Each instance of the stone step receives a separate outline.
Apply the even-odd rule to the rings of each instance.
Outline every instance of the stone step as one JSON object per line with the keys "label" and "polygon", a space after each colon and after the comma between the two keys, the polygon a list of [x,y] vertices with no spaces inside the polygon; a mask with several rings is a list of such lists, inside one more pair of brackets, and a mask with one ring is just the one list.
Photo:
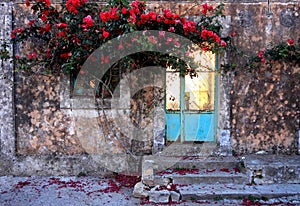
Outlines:
{"label": "stone step", "polygon": [[154,176],[154,181],[157,185],[161,185],[165,184],[165,181],[169,181],[174,184],[198,184],[202,183],[209,184],[223,184],[228,183],[241,184],[245,184],[249,183],[249,179],[246,174],[242,173],[237,169],[230,170],[226,168],[223,169],[217,170],[201,170],[197,169],[185,170],[187,169],[175,170],[171,169],[160,172],[155,175]]}
{"label": "stone step", "polygon": [[158,156],[146,156],[148,157],[144,157],[144,163],[150,163],[153,167],[154,171],[162,171],[170,168],[177,169],[194,169],[207,170],[205,169],[212,170],[216,170],[224,168],[232,169],[234,168],[238,168],[243,171],[244,165],[240,158],[230,157],[201,157],[197,156],[181,157]]}
{"label": "stone step", "polygon": [[214,156],[216,152],[217,147],[216,143],[212,142],[196,143],[188,143],[174,142],[164,148],[165,149],[157,154],[161,154],[163,156],[170,156],[174,157],[189,156],[199,156],[203,157]]}
{"label": "stone step", "polygon": [[[149,192],[150,202],[161,203],[159,202],[167,203],[170,199],[175,202],[180,198],[181,201],[189,201],[191,202],[207,200],[234,200],[238,201],[249,200],[262,200],[263,203],[267,204],[284,200],[300,203],[300,155],[281,156],[273,155],[246,155],[238,158],[232,157],[202,157],[204,156],[175,157],[161,156],[144,158],[143,166],[144,172],[142,178],[143,183],[152,188]],[[155,187],[159,187],[157,191]]]}
{"label": "stone step", "polygon": [[232,157],[185,157],[178,161],[170,168],[178,168],[197,169],[210,169],[208,170],[227,168],[240,168],[241,166],[241,162],[239,159]]}
{"label": "stone step", "polygon": [[251,197],[254,199],[262,200],[267,199],[283,197],[292,196],[298,196],[300,199],[300,184],[281,184],[259,185],[253,185],[231,184],[194,184],[192,185],[177,185],[176,190],[181,194],[181,200],[201,200],[232,199],[243,199]]}
{"label": "stone step", "polygon": [[174,184],[190,184],[205,183],[209,184],[220,183],[244,183],[246,184],[251,182],[246,174],[246,172],[242,166],[240,161],[238,158],[230,157],[174,157],[158,156],[153,159],[153,155],[148,157],[144,157],[143,168],[143,172],[142,179],[145,184],[151,186],[159,185],[163,185],[167,177]]}
{"label": "stone step", "polygon": [[249,155],[245,157],[244,161],[245,165],[245,169],[251,177],[255,183],[260,184],[283,184],[287,183],[292,184],[300,184],[300,155]]}

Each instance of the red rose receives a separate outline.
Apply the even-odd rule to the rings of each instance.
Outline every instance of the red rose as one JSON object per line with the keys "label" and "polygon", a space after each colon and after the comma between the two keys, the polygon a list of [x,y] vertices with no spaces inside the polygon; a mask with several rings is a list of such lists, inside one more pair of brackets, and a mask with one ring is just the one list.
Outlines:
{"label": "red rose", "polygon": [[60,57],[62,58],[69,59],[67,58],[71,57],[72,54],[70,52],[66,53],[60,54]]}
{"label": "red rose", "polygon": [[28,24],[30,26],[32,26],[34,24],[35,20],[31,20]]}
{"label": "red rose", "polygon": [[127,10],[124,6],[121,11],[124,16],[127,12]]}
{"label": "red rose", "polygon": [[77,14],[78,12],[77,8],[80,6],[84,5],[87,1],[88,0],[67,0],[66,5],[67,10],[70,12]]}
{"label": "red rose", "polygon": [[157,17],[157,14],[153,12],[149,12],[149,15],[153,21],[155,21]]}
{"label": "red rose", "polygon": [[117,8],[111,8],[110,11],[110,18],[112,19],[116,19],[117,21],[118,16],[117,12]]}
{"label": "red rose", "polygon": [[43,22],[47,21],[47,16],[43,14],[40,18]]}
{"label": "red rose", "polygon": [[51,56],[51,50],[48,48],[47,47],[46,53],[46,57],[49,59]]}
{"label": "red rose", "polygon": [[57,35],[57,37],[62,37],[66,36],[66,33],[64,32],[58,32]]}
{"label": "red rose", "polygon": [[207,14],[208,6],[208,4],[206,3],[204,4],[202,4],[202,12],[205,16]]}
{"label": "red rose", "polygon": [[208,29],[207,33],[208,37],[212,37],[214,35],[213,31],[209,31]]}
{"label": "red rose", "polygon": [[218,35],[214,33],[213,36],[213,40],[218,43],[222,40],[221,39]]}
{"label": "red rose", "polygon": [[175,31],[174,27],[171,27],[167,30],[170,32],[175,32]]}
{"label": "red rose", "polygon": [[89,15],[84,18],[83,19],[84,24],[85,23],[87,27],[89,27],[93,26],[93,21],[91,16]]}
{"label": "red rose", "polygon": [[108,38],[109,34],[109,32],[103,31],[103,34],[104,38]]}
{"label": "red rose", "polygon": [[64,23],[60,23],[56,25],[58,28],[64,28],[68,26],[69,25]]}
{"label": "red rose", "polygon": [[49,12],[50,11],[46,10],[42,12],[45,16],[48,16],[49,14]]}
{"label": "red rose", "polygon": [[204,40],[207,40],[208,36],[207,32],[208,34],[208,32],[205,28],[203,31],[202,29],[201,36]]}
{"label": "red rose", "polygon": [[27,55],[28,59],[36,58],[37,56],[38,55],[34,52],[32,52],[32,53]]}
{"label": "red rose", "polygon": [[45,31],[48,32],[51,30],[51,25],[50,24],[46,24]]}
{"label": "red rose", "polygon": [[208,51],[210,49],[206,46],[203,46],[202,49],[204,51]]}
{"label": "red rose", "polygon": [[45,2],[45,3],[48,8],[51,4],[50,0],[40,0],[40,2]]}
{"label": "red rose", "polygon": [[46,5],[48,8],[51,4],[50,0],[46,0]]}
{"label": "red rose", "polygon": [[264,58],[263,57],[265,50],[264,48],[262,49],[261,50],[258,54],[259,59],[260,58]]}
{"label": "red rose", "polygon": [[165,16],[169,19],[170,17],[171,19],[173,15],[170,10],[164,10]]}
{"label": "red rose", "polygon": [[292,39],[288,39],[287,41],[288,45],[292,46],[293,44],[294,46],[294,40]]}
{"label": "red rose", "polygon": [[37,57],[37,54],[34,52],[32,52],[32,57],[35,58]]}

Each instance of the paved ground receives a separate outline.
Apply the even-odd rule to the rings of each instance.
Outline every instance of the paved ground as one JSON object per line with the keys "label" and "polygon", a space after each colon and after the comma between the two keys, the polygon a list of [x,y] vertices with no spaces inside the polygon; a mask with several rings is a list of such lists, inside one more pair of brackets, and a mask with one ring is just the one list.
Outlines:
{"label": "paved ground", "polygon": [[0,205],[6,206],[10,205],[17,206],[29,205],[44,206],[58,206],[62,205],[66,206],[99,205],[116,205],[120,206],[124,205],[140,205],[141,200],[131,197],[132,188],[121,186],[115,179],[111,179],[94,177],[0,177],[0,181],[1,185],[0,190]]}
{"label": "paved ground", "polygon": [[[4,176],[0,178],[0,206],[76,206],[95,205],[122,206],[145,205],[163,205],[161,204],[150,204],[147,200],[143,200],[132,197],[132,187],[135,181],[122,178],[117,179],[113,178],[85,177],[20,177]],[[298,200],[298,196],[295,196],[289,199],[280,199],[268,200],[268,202],[261,201],[258,204],[257,200],[215,200],[205,201],[205,200],[196,202],[191,201],[178,204],[173,203],[167,205],[185,205],[189,206],[198,205],[262,205],[300,205],[300,201]]]}

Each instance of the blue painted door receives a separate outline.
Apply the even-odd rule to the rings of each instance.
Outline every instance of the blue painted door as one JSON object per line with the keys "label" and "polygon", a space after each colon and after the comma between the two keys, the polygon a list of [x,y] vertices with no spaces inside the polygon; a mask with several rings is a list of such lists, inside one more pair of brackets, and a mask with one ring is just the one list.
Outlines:
{"label": "blue painted door", "polygon": [[215,140],[216,122],[217,115],[216,110],[217,93],[216,88],[217,76],[215,72],[217,66],[215,55],[211,54],[203,54],[200,56],[201,66],[196,70],[197,76],[192,78],[188,75],[181,75],[180,72],[176,72],[171,69],[167,69],[166,78],[166,91],[165,110],[166,136],[168,141],[213,141]]}

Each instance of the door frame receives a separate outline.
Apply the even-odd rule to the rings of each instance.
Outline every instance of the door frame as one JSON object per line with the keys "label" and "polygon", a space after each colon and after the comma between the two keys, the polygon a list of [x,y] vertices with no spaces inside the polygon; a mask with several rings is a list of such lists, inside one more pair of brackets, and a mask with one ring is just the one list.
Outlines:
{"label": "door frame", "polygon": [[[168,140],[167,133],[167,121],[165,121],[165,134],[166,142],[179,142],[183,143],[196,142],[214,142],[214,143],[218,140],[217,133],[218,124],[219,102],[219,77],[218,73],[219,67],[219,55],[216,53],[214,54],[215,58],[214,71],[215,75],[214,76],[215,80],[214,87],[214,108],[213,112],[201,112],[199,109],[199,112],[190,112],[193,113],[206,114],[213,113],[212,127],[213,131],[213,140],[211,141],[201,141],[185,140],[185,126],[184,128],[185,122],[185,114],[184,116],[185,110],[185,100],[184,96],[185,86],[185,74],[182,75],[182,71],[179,72],[180,86],[180,110],[178,111],[168,111],[166,110],[167,96],[167,92],[165,88],[165,92],[164,109],[165,116],[165,120],[167,120],[166,115],[169,114],[178,114],[179,112],[180,124],[179,137],[173,141],[174,140]],[[167,75],[165,75],[165,86],[166,84],[166,79]]]}

